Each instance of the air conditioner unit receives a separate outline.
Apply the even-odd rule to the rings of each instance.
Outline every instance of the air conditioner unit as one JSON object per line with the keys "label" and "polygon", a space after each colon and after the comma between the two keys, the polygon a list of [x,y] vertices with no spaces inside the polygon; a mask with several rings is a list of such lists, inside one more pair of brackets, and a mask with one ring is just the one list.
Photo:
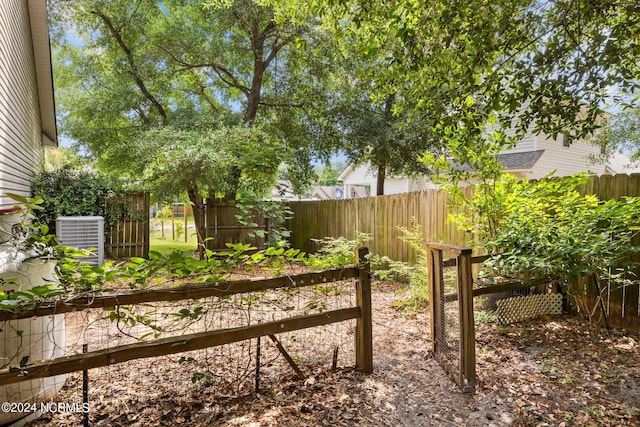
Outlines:
{"label": "air conditioner unit", "polygon": [[92,249],[92,255],[88,257],[80,257],[79,259],[86,262],[91,265],[100,266],[104,265],[104,218],[100,216],[76,216],[72,217],[58,217],[56,221],[56,233],[60,243],[66,246],[81,249]]}

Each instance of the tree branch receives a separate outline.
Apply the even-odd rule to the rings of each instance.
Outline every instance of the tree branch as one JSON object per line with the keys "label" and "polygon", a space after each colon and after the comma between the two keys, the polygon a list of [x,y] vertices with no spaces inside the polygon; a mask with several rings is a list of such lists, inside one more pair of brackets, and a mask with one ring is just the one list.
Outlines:
{"label": "tree branch", "polygon": [[150,93],[143,80],[136,65],[132,50],[126,44],[119,30],[115,28],[111,19],[98,9],[94,9],[91,13],[99,17],[104,23],[126,56],[131,69],[131,74],[136,84],[143,94],[153,105],[165,122],[167,119],[167,115],[166,111],[160,102]]}
{"label": "tree branch", "polygon": [[251,90],[246,86],[235,76],[231,70],[222,64],[214,62],[201,63],[191,64],[179,58],[167,49],[162,47],[161,49],[167,53],[171,57],[173,61],[180,65],[181,69],[175,71],[177,72],[191,70],[201,68],[211,68],[220,78],[224,82],[228,85],[237,88],[246,96],[248,96]]}

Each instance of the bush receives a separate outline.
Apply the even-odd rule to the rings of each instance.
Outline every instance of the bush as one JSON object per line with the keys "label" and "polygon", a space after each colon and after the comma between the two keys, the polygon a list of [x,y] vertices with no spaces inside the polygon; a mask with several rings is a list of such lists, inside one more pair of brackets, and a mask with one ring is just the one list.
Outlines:
{"label": "bush", "polygon": [[397,228],[403,235],[399,238],[409,245],[417,254],[416,262],[412,265],[404,262],[391,260],[389,257],[372,256],[372,264],[376,266],[374,273],[377,277],[383,280],[391,278],[408,284],[409,299],[406,304],[414,306],[421,306],[428,303],[429,299],[429,291],[426,240],[424,240],[422,227],[414,217],[411,223],[411,228],[407,228],[403,226],[397,226]]}
{"label": "bush", "polygon": [[322,239],[311,239],[319,245],[319,249],[315,255],[310,255],[307,263],[316,268],[332,268],[351,264],[355,264],[355,248],[361,246],[366,242],[371,241],[371,235],[367,233],[363,233],[356,231],[356,240],[350,240],[344,237],[326,237]]}
{"label": "bush", "polygon": [[586,183],[588,177],[582,174],[573,177],[546,179],[539,182],[517,181],[513,176],[507,176],[494,183],[492,191],[477,191],[472,204],[475,214],[460,218],[466,230],[471,229],[481,236],[481,244],[493,256],[485,263],[491,275],[506,276],[515,276],[525,273],[531,278],[557,282],[565,288],[578,278],[596,275],[607,280],[608,286],[618,286],[624,284],[632,273],[631,255],[640,249],[631,242],[640,229],[640,198],[630,197],[614,200],[601,201],[595,195],[581,195],[577,188]]}
{"label": "bush", "polygon": [[[401,239],[412,247],[418,254],[415,265],[393,260],[388,257],[371,253],[369,258],[372,274],[380,280],[397,280],[408,284],[409,297],[407,304],[413,306],[420,306],[429,302],[429,294],[426,245],[424,241],[422,226],[413,218],[411,228],[400,226],[396,227],[403,233]],[[356,248],[372,240],[372,234],[356,232],[356,239],[350,240],[343,237],[329,237],[321,239],[312,239],[320,245],[317,253],[309,257],[309,264],[317,268],[331,268],[356,263],[354,252]]]}
{"label": "bush", "polygon": [[121,197],[125,194],[119,185],[110,179],[92,172],[78,172],[65,168],[54,171],[42,171],[36,174],[31,182],[31,190],[34,197],[41,197],[44,201],[40,209],[34,212],[38,221],[53,228],[56,220],[59,216],[101,216],[105,218],[105,228],[117,222],[120,215],[112,209],[107,209],[107,199]]}

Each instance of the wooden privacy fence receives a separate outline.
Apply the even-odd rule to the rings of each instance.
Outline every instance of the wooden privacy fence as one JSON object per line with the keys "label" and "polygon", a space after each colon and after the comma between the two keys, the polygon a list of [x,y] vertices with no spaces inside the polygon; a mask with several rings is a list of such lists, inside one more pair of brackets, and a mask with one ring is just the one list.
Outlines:
{"label": "wooden privacy fence", "polygon": [[118,221],[110,227],[105,224],[105,253],[107,257],[117,259],[121,258],[140,257],[148,258],[149,248],[149,237],[150,232],[149,211],[150,206],[149,193],[143,192],[137,193],[129,193],[123,198],[112,198],[107,200],[107,207]]}
{"label": "wooden privacy fence", "polygon": [[[633,283],[623,286],[606,286],[601,294],[598,290],[598,285],[591,276],[569,284],[569,290],[576,300],[576,304],[583,306],[583,313],[590,308],[599,306],[598,296],[600,295],[603,301],[608,322],[610,326],[640,333],[640,271],[636,269]],[[620,200],[625,196],[640,197],[640,174],[629,175],[622,174],[612,176],[591,177],[581,190],[585,194],[592,194],[603,200]],[[604,313],[598,308],[595,312],[596,317],[601,323],[605,322]],[[631,243],[640,247],[640,235],[636,234]],[[640,253],[635,253],[630,261],[640,262]]]}
{"label": "wooden privacy fence", "polygon": [[242,215],[242,211],[232,203],[225,203],[218,200],[207,199],[205,218],[206,236],[208,239],[206,243],[207,248],[211,250],[221,250],[228,249],[225,243],[250,243],[259,248],[264,245],[265,238],[257,236],[249,236],[253,233],[264,230],[267,237],[269,232],[269,221],[261,215],[257,213],[253,214],[248,220],[249,224],[245,225],[239,222],[237,215]]}
{"label": "wooden privacy fence", "polygon": [[34,309],[14,313],[0,312],[0,321],[38,317],[89,309],[145,304],[152,302],[189,300],[210,297],[219,297],[278,289],[300,288],[356,278],[356,306],[307,315],[290,317],[258,324],[169,337],[36,362],[22,369],[16,367],[0,371],[0,385],[12,384],[35,379],[111,365],[137,359],[167,355],[227,344],[260,337],[326,325],[356,318],[355,349],[356,367],[365,372],[373,372],[372,339],[371,292],[369,267],[365,257],[368,253],[367,248],[358,248],[357,253],[358,265],[348,268],[261,280],[247,280],[208,284],[189,285],[158,289],[123,290],[113,294],[87,296],[83,295],[64,301],[40,304]]}
{"label": "wooden privacy fence", "polygon": [[[412,262],[416,260],[416,253],[400,239],[402,233],[397,226],[411,228],[413,218],[422,228],[424,241],[445,241],[463,245],[471,238],[471,234],[462,232],[453,224],[446,222],[451,209],[447,206],[448,196],[444,191],[423,191],[409,193],[354,199],[315,201],[290,201],[289,205],[293,214],[287,225],[291,233],[291,242],[293,247],[309,252],[314,252],[317,248],[313,239],[320,239],[326,237],[343,237],[354,240],[356,232],[368,233],[372,235],[372,240],[366,244],[374,254],[390,257],[395,260]],[[471,198],[474,189],[470,187],[463,190],[466,196]]]}
{"label": "wooden privacy fence", "polygon": [[[293,247],[314,253],[316,245],[311,239],[342,236],[354,240],[356,231],[371,233],[373,240],[367,243],[373,254],[385,255],[395,260],[414,263],[417,255],[408,245],[400,240],[402,234],[398,229],[398,225],[410,228],[412,217],[421,226],[424,242],[445,242],[458,246],[466,246],[474,236],[459,230],[446,220],[451,210],[447,205],[448,197],[445,192],[437,190],[355,199],[319,201],[291,201],[290,207],[294,214],[288,222]],[[640,285],[637,281],[627,286],[607,290],[603,296],[610,326],[640,332]],[[592,194],[603,200],[620,200],[623,196],[640,197],[640,174],[592,176],[579,190],[584,194]],[[580,304],[590,307],[595,306],[599,294],[592,278],[586,278],[572,284],[572,294]],[[472,186],[464,189],[465,197],[472,197],[474,190]],[[632,261],[640,262],[640,253],[634,255]],[[640,235],[634,238],[633,244],[640,245]],[[599,309],[595,315],[601,315]]]}

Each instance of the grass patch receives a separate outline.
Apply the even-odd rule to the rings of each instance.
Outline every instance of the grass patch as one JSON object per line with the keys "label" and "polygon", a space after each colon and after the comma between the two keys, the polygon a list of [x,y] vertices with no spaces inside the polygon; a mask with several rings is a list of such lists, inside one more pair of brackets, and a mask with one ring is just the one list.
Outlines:
{"label": "grass patch", "polygon": [[162,222],[158,219],[152,219],[150,226],[150,250],[159,252],[163,254],[169,254],[174,251],[178,250],[183,251],[195,251],[197,248],[197,237],[193,217],[187,217],[186,242],[185,241],[185,226],[183,218],[176,218],[173,224],[173,228],[170,220],[165,220],[164,225],[164,235],[163,237]]}

